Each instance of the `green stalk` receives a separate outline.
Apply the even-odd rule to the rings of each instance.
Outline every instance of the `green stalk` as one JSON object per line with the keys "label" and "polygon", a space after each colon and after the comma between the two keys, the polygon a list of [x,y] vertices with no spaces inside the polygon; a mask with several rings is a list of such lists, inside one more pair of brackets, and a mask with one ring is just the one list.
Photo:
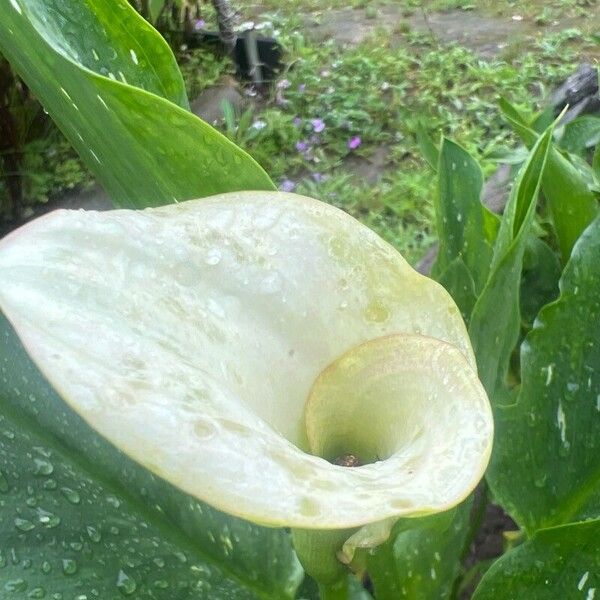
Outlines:
{"label": "green stalk", "polygon": [[325,530],[292,529],[292,536],[295,550],[302,565],[307,573],[318,583],[322,598],[332,600],[347,598],[347,582],[348,570],[344,564],[339,561],[337,554],[342,548],[343,544],[356,530],[352,529]]}

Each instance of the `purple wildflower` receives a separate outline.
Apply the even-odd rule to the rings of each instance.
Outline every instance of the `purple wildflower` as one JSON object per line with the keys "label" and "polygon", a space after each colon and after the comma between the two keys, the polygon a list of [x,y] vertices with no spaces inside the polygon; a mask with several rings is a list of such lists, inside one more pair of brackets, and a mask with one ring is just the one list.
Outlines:
{"label": "purple wildflower", "polygon": [[303,141],[298,141],[295,146],[297,151],[300,152],[305,152],[309,149],[309,145],[306,140],[301,140]]}
{"label": "purple wildflower", "polygon": [[289,179],[284,179],[281,183],[279,187],[280,190],[284,192],[292,192],[295,188],[296,186],[295,182]]}
{"label": "purple wildflower", "polygon": [[323,120],[319,118],[315,118],[317,119],[312,119],[311,122],[314,132],[318,133],[322,132],[325,128],[325,124]]}
{"label": "purple wildflower", "polygon": [[193,27],[195,31],[198,31],[204,29],[205,25],[205,20],[203,19],[196,19],[194,22]]}
{"label": "purple wildflower", "polygon": [[313,180],[317,183],[319,183],[325,180],[326,178],[327,177],[323,174],[318,172],[315,172],[311,174]]}
{"label": "purple wildflower", "polygon": [[348,140],[347,145],[350,150],[354,150],[360,146],[362,141],[361,140],[360,136],[354,136]]}
{"label": "purple wildflower", "polygon": [[298,92],[303,93],[305,91],[306,87],[307,86],[303,83],[298,85]]}
{"label": "purple wildflower", "polygon": [[293,119],[293,123],[295,127],[300,127],[302,124],[302,120],[300,117],[296,117]]}

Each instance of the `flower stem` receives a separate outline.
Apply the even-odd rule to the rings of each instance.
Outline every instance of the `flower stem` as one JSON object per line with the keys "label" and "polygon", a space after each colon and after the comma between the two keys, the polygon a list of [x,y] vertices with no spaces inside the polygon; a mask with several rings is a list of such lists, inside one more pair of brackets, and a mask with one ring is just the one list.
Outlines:
{"label": "flower stem", "polygon": [[355,529],[325,530],[292,529],[292,534],[294,546],[299,559],[307,573],[319,584],[323,597],[332,599],[346,597],[342,595],[334,595],[341,582],[345,582],[349,571],[339,560],[337,555],[346,540],[354,533]]}
{"label": "flower stem", "polygon": [[346,576],[332,584],[319,584],[320,600],[347,600],[349,596],[348,576]]}

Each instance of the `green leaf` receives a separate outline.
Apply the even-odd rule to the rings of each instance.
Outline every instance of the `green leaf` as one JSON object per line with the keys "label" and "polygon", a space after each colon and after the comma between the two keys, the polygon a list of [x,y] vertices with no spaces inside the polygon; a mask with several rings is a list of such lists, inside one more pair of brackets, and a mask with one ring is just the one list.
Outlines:
{"label": "green leaf", "polygon": [[560,140],[560,147],[565,151],[577,154],[583,154],[586,150],[595,146],[600,142],[600,118],[589,115],[584,115],[568,123],[564,128],[563,134]]}
{"label": "green leaf", "polygon": [[183,82],[170,49],[155,30],[136,13],[126,0],[99,0],[92,2],[65,3],[61,0],[0,0],[0,49],[38,98],[118,206],[139,208],[242,189],[274,189],[272,182],[254,160],[210,126],[188,112]]}
{"label": "green leaf", "polygon": [[596,148],[594,152],[592,162],[592,166],[593,172],[597,180],[600,180],[600,143]]}
{"label": "green leaf", "polygon": [[437,172],[439,160],[439,155],[440,151],[434,143],[428,133],[426,128],[423,123],[419,123],[417,126],[415,131],[418,145],[421,153],[426,161],[433,170]]}
{"label": "green leaf", "polygon": [[499,99],[499,107],[505,119],[513,129],[521,138],[528,147],[532,147],[534,145],[537,138],[537,132],[531,128],[529,120],[510,103],[504,98]]}
{"label": "green leaf", "polygon": [[577,239],[598,213],[596,194],[590,188],[588,179],[566,157],[556,150],[553,150],[550,155],[543,183],[543,191],[549,205],[558,239],[563,261],[566,262]]}
{"label": "green leaf", "polygon": [[561,274],[561,265],[556,253],[543,241],[531,235],[527,242],[523,262],[523,272],[520,290],[520,307],[522,319],[527,326],[531,327],[535,318],[542,307],[557,298],[559,292],[558,284]]}
{"label": "green leaf", "polygon": [[600,509],[600,466],[598,462],[600,443],[600,273],[600,221],[598,218],[586,231],[575,247],[560,284],[561,294],[558,300],[541,311],[521,350],[521,371],[522,385],[517,403],[496,411],[496,438],[491,465],[488,470],[488,480],[496,497],[519,524],[529,531],[574,520],[598,516]]}
{"label": "green leaf", "polygon": [[554,108],[553,106],[549,106],[539,112],[531,121],[531,126],[533,130],[540,134],[542,134],[547,128],[551,126],[555,119]]}
{"label": "green leaf", "polygon": [[473,308],[477,299],[474,282],[470,272],[461,257],[457,257],[452,261],[442,273],[436,276],[436,280],[450,293],[457,305],[465,322],[468,323]]}
{"label": "green leaf", "polygon": [[460,258],[472,280],[476,294],[481,290],[486,280],[492,252],[485,230],[484,209],[480,201],[483,177],[479,164],[463,148],[444,138],[439,156],[438,177],[438,193],[436,201],[436,220],[440,246],[437,260],[433,270],[434,275],[441,275],[454,263],[452,270],[457,276],[447,273],[445,279],[449,292],[455,297],[464,295],[463,290],[467,277],[462,268],[456,266],[455,260]]}
{"label": "green leaf", "polygon": [[[573,246],[583,231],[595,217],[598,211],[596,196],[590,188],[588,179],[564,156],[556,149],[552,147],[549,157],[542,184],[543,193],[548,202],[563,261],[567,261]],[[503,99],[500,103],[501,110],[507,121],[528,147],[532,147],[538,136],[525,119],[513,106]]]}
{"label": "green leaf", "polygon": [[2,598],[9,587],[31,594],[62,594],[65,599],[83,595],[108,599],[120,597],[119,591],[134,598],[178,599],[199,598],[292,598],[302,574],[287,534],[283,530],[266,529],[229,517],[188,496],[136,464],[105,441],[64,404],[34,367],[4,317],[0,317],[0,366],[0,591]]}
{"label": "green leaf", "polygon": [[396,525],[388,542],[377,548],[367,557],[367,568],[374,585],[377,598],[386,598],[420,600],[436,598],[440,600],[449,597],[459,572],[461,555],[468,531],[469,517],[472,503],[470,499],[451,511],[417,519],[403,519]]}
{"label": "green leaf", "polygon": [[150,18],[153,23],[157,20],[162,11],[165,4],[165,0],[149,0],[148,5]]}
{"label": "green leaf", "polygon": [[473,600],[507,600],[524,599],[547,600],[570,599],[592,600],[600,586],[600,521],[596,520],[539,531],[534,538],[506,554],[495,563],[484,576],[474,595]]}
{"label": "green leaf", "polygon": [[472,313],[469,331],[477,359],[480,378],[493,402],[495,389],[504,383],[511,354],[517,341],[520,327],[519,291],[524,250],[533,219],[537,197],[552,138],[551,127],[538,139],[528,161],[520,172],[508,203],[495,246],[493,267],[486,285],[478,299]]}

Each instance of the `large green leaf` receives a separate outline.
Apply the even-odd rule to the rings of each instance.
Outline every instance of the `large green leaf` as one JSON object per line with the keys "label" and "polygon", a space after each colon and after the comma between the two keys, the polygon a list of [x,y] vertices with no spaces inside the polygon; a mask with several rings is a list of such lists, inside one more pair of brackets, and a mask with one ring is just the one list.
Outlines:
{"label": "large green leaf", "polygon": [[75,3],[62,0],[0,0],[0,49],[32,90],[102,184],[118,206],[139,208],[231,191],[247,189],[273,189],[273,183],[254,160],[211,127],[186,110],[187,104],[182,79],[169,48],[155,30],[143,20],[125,0],[84,0]]}
{"label": "large green leaf", "polygon": [[496,562],[484,576],[474,595],[473,600],[513,600],[522,599],[549,600],[570,599],[593,600],[600,585],[600,521],[597,520],[542,530],[531,540],[509,552]]}
{"label": "large green leaf", "polygon": [[517,342],[520,326],[519,291],[524,250],[533,219],[538,192],[552,138],[551,127],[537,141],[528,161],[521,171],[509,200],[496,242],[493,266],[487,283],[473,308],[469,330],[477,360],[480,379],[493,400],[493,392],[505,382],[510,356]]}
{"label": "large green leaf", "polygon": [[[135,598],[176,599],[217,598],[291,598],[303,575],[285,531],[261,528],[218,512],[159,479],[123,455],[86,425],[51,389],[28,358],[7,322],[0,316],[1,339],[0,352],[1,377],[0,382],[0,598],[52,597],[53,592],[72,599],[86,593],[89,598],[118,598],[118,590]],[[24,594],[5,595],[10,586]]]}
{"label": "large green leaf", "polygon": [[[548,162],[543,178],[542,187],[544,195],[548,201],[563,260],[567,261],[573,246],[583,231],[595,217],[598,211],[597,200],[594,192],[590,187],[588,179],[556,148],[552,148],[548,158]],[[528,147],[532,147],[538,136],[523,116],[511,105],[505,100],[501,100],[500,107],[507,121]]]}
{"label": "large green leaf", "polygon": [[[483,177],[479,164],[462,148],[449,140],[445,139],[440,150],[438,166],[438,193],[436,203],[436,220],[440,246],[437,260],[433,270],[435,276],[441,275],[459,258],[472,278],[476,293],[481,290],[486,280],[492,253],[485,231],[483,208],[480,199]],[[445,286],[455,298],[465,285],[465,275],[463,270],[455,267],[445,277]]]}
{"label": "large green leaf", "polygon": [[600,220],[597,219],[586,231],[575,247],[560,284],[561,294],[558,300],[542,310],[522,347],[521,358],[522,387],[516,404],[496,410],[497,436],[488,475],[488,480],[496,497],[518,522],[530,531],[580,518],[595,517],[600,513],[600,375],[598,368],[600,361]]}
{"label": "large green leaf", "polygon": [[450,511],[414,520],[404,519],[396,525],[388,542],[372,551],[367,560],[368,571],[375,587],[376,597],[386,599],[441,600],[450,596],[456,578],[459,572],[462,552],[468,532],[469,517],[472,503],[470,499]]}
{"label": "large green leaf", "polygon": [[587,149],[592,148],[600,142],[600,118],[589,115],[584,115],[577,118],[565,125],[563,134],[560,140],[560,145],[565,151],[577,154],[583,154]]}
{"label": "large green leaf", "polygon": [[557,298],[559,292],[558,284],[561,274],[561,265],[557,255],[548,244],[534,236],[530,236],[526,245],[523,261],[523,270],[520,288],[520,308],[522,320],[525,326],[531,327],[537,315],[542,307]]}

